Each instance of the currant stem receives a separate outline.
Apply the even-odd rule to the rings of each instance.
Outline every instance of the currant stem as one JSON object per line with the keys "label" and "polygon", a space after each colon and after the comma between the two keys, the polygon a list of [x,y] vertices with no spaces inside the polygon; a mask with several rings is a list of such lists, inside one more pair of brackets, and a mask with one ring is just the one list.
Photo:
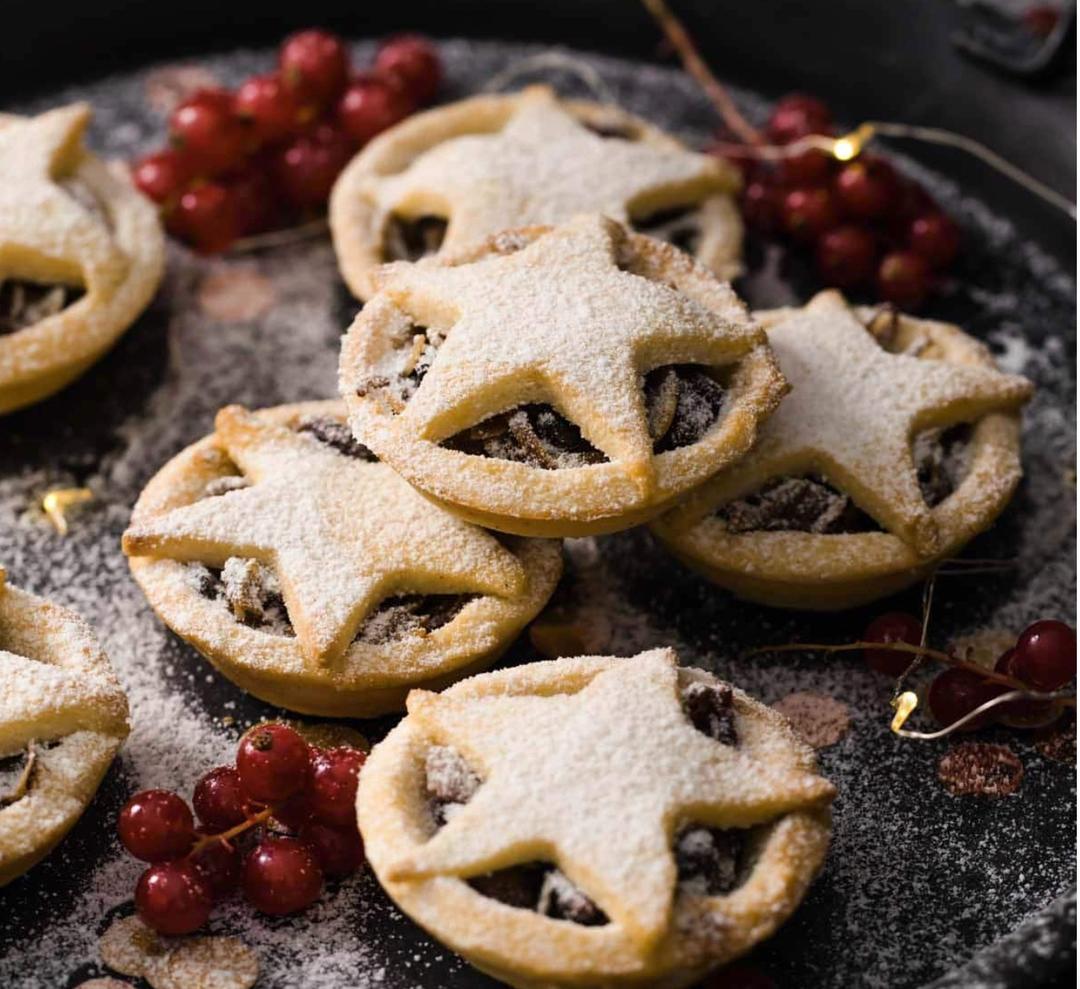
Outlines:
{"label": "currant stem", "polygon": [[190,855],[196,855],[213,843],[228,841],[255,826],[269,819],[272,815],[274,810],[273,806],[268,806],[226,831],[215,835],[206,835],[197,840],[191,850]]}

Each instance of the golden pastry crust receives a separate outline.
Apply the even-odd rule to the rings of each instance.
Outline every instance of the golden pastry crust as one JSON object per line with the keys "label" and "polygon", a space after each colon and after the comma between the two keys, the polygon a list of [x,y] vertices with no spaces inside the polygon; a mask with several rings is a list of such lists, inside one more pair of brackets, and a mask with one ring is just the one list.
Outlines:
{"label": "golden pastry crust", "polygon": [[[328,212],[342,276],[356,296],[366,300],[376,293],[375,270],[388,259],[384,249],[387,222],[393,215],[409,221],[427,215],[451,220],[442,249],[454,253],[504,229],[561,222],[580,212],[602,212],[623,223],[678,207],[698,206],[694,221],[699,232],[694,258],[723,280],[741,274],[742,222],[733,198],[742,183],[736,170],[721,159],[689,152],[683,144],[646,121],[613,105],[558,100],[548,86],[533,86],[514,94],[479,96],[414,115],[371,142],[345,169],[333,189]],[[605,145],[589,128],[629,139]],[[517,187],[529,183],[528,195]]]}
{"label": "golden pastry crust", "polygon": [[[731,694],[738,744],[728,746],[698,731],[683,712],[680,691],[691,684],[720,685],[709,673],[679,668],[673,650],[655,650],[632,658],[586,657],[537,663],[472,678],[435,697],[417,691],[409,700],[409,715],[374,749],[361,776],[357,797],[358,818],[369,862],[387,893],[412,919],[480,969],[520,989],[572,986],[686,986],[770,936],[793,912],[824,860],[830,834],[831,785],[815,774],[814,756],[780,715],[735,689]],[[607,913],[608,923],[587,926],[490,899],[464,881],[465,877],[538,859],[552,861]],[[721,896],[677,886],[672,844],[681,826],[707,821],[719,827],[752,827],[751,864],[739,885]],[[480,774],[479,790],[439,828],[427,801],[425,764],[432,745],[455,747]]]}
{"label": "golden pastry crust", "polygon": [[[153,477],[137,502],[123,543],[133,574],[159,617],[237,685],[266,701],[304,713],[332,716],[369,716],[401,708],[409,688],[422,684],[436,689],[492,663],[547,601],[561,573],[561,547],[550,541],[520,540],[506,546],[426,502],[384,465],[351,458],[295,431],[306,422],[322,416],[343,424],[344,410],[340,401],[279,406],[253,414],[232,406],[219,413],[216,432],[181,452]],[[202,594],[184,561],[222,566],[229,557],[258,560],[277,569],[294,636],[251,626],[236,619],[223,601]],[[387,597],[401,593],[470,595],[456,616],[440,627],[381,642],[356,641],[356,631]],[[237,473],[238,465],[251,485],[207,499],[207,484]]]}
{"label": "golden pastry crust", "polygon": [[[507,532],[529,535],[572,536],[615,531],[644,521],[750,449],[760,423],[775,407],[786,387],[763,336],[731,289],[675,249],[596,216],[578,218],[559,227],[507,232],[455,258],[384,267],[383,290],[358,314],[342,346],[340,384],[355,435],[425,494],[471,521]],[[553,469],[451,449],[442,442],[488,417],[531,402],[547,402],[608,458],[602,462]],[[714,422],[692,443],[655,454],[642,393],[644,375],[656,367],[694,364],[723,375],[726,396]],[[427,373],[406,403],[393,390],[423,333],[443,339]]]}
{"label": "golden pastry crust", "polygon": [[[0,334],[0,415],[43,399],[73,381],[109,349],[149,303],[162,277],[164,266],[164,238],[155,207],[83,146],[83,135],[91,113],[85,104],[75,104],[28,119],[0,114],[0,277],[81,288],[85,294],[56,313],[10,334]],[[102,213],[96,216],[59,184],[74,182]]]}
{"label": "golden pastry crust", "polygon": [[25,751],[33,742],[34,760],[24,793],[9,802],[0,801],[0,887],[38,863],[68,833],[91,800],[129,730],[127,701],[106,657],[88,625],[75,613],[7,584],[0,567],[0,736],[0,759]]}
{"label": "golden pastry crust", "polygon": [[[896,521],[897,496],[865,487],[847,464],[837,465],[826,449],[815,453],[784,446],[769,450],[769,430],[784,426],[775,420],[763,431],[761,444],[749,458],[707,483],[683,503],[652,523],[651,529],[676,556],[718,584],[747,599],[781,607],[830,610],[862,605],[912,585],[990,526],[1008,504],[1021,477],[1019,407],[1031,394],[1031,384],[1021,378],[999,374],[989,350],[954,325],[901,315],[887,317],[895,320],[893,348],[897,353],[916,349],[920,360],[980,371],[965,394],[950,395],[948,407],[930,417],[914,415],[912,429],[964,420],[972,423],[967,471],[951,494],[932,508],[923,501],[908,517],[918,521],[907,527]],[[730,532],[716,510],[756,491],[775,478],[800,475],[808,471],[817,471],[882,524],[883,531],[821,534],[802,530]],[[856,434],[862,424],[829,381],[818,389],[821,401],[835,401]],[[769,332],[807,311],[784,309],[755,314]],[[844,319],[846,307],[837,293],[824,293],[813,303]],[[859,307],[851,311],[864,325],[871,325],[879,311]],[[893,397],[883,388],[878,398],[885,408]],[[777,346],[777,357],[785,368],[783,348]],[[910,369],[898,364],[897,374],[909,374]]]}

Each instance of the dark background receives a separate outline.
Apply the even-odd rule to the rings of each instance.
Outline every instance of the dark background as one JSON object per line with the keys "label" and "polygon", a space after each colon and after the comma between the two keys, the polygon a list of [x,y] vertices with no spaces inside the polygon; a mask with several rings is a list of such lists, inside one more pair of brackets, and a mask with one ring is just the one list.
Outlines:
{"label": "dark background", "polygon": [[[1075,191],[1076,56],[1074,36],[1067,40],[1062,58],[1039,80],[1018,80],[958,52],[951,40],[961,14],[953,0],[671,0],[672,9],[683,18],[719,77],[772,97],[799,88],[825,98],[840,119],[852,122],[870,117],[932,124],[963,132],[988,144],[1072,199]],[[78,82],[164,58],[275,44],[288,30],[319,23],[356,38],[415,28],[439,36],[462,36],[547,42],[642,59],[662,59],[658,31],[637,0],[398,0],[370,3],[353,0],[314,0],[275,7],[263,0],[189,0],[176,4],[147,3],[143,0],[56,0],[52,3],[5,1],[2,19],[3,52],[0,56],[0,106],[46,91],[63,83]],[[1059,257],[1075,258],[1075,224],[959,153],[909,146],[904,148],[975,189]]]}

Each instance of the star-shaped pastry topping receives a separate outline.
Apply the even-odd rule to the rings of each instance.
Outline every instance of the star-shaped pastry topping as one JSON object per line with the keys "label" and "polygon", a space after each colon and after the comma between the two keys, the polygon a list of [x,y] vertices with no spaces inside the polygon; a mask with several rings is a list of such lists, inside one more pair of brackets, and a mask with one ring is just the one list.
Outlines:
{"label": "star-shaped pastry topping", "polygon": [[934,551],[938,539],[933,515],[920,490],[912,450],[913,435],[922,429],[975,420],[990,412],[1015,410],[1031,396],[1032,386],[1028,380],[984,367],[890,353],[878,344],[838,292],[822,292],[806,306],[768,329],[769,341],[792,390],[763,428],[756,448],[735,468],[739,476],[753,475],[758,481],[810,472],[820,472],[890,531],[925,555]]}
{"label": "star-shaped pastry topping", "polygon": [[128,556],[151,555],[221,566],[230,557],[254,558],[273,567],[279,576],[285,604],[303,654],[312,662],[328,665],[340,660],[364,618],[386,597],[398,593],[441,594],[477,593],[508,597],[522,592],[526,578],[520,562],[488,533],[428,503],[387,466],[346,456],[310,437],[272,423],[238,406],[223,408],[216,418],[217,440],[247,477],[250,486],[198,501],[135,524],[124,534],[123,545]]}
{"label": "star-shaped pastry topping", "polygon": [[598,672],[579,693],[503,694],[469,698],[413,690],[407,702],[409,717],[433,744],[454,746],[483,780],[479,789],[424,846],[387,870],[390,880],[444,876],[467,877],[535,860],[552,861],[644,949],[660,936],[669,922],[677,876],[671,847],[677,830],[691,821],[718,828],[744,828],[765,823],[793,810],[819,806],[831,799],[834,788],[820,776],[784,768],[710,738],[694,728],[682,709],[675,652],[666,648],[645,653]]}
{"label": "star-shaped pastry topping", "polygon": [[74,171],[84,151],[81,143],[91,112],[86,104],[74,104],[27,119],[15,119],[0,126],[0,270],[6,276],[35,281],[85,285],[87,292],[108,291],[121,280],[127,269],[127,259],[116,247],[108,230],[95,216],[59,185],[57,180]]}
{"label": "star-shaped pastry topping", "polygon": [[613,461],[619,461],[644,492],[654,482],[653,451],[643,396],[643,374],[656,366],[686,362],[721,366],[737,359],[765,340],[733,294],[725,311],[711,310],[669,286],[619,269],[616,254],[626,232],[619,224],[596,215],[579,217],[541,236],[519,252],[452,267],[433,260],[413,265],[396,264],[384,267],[384,292],[418,323],[449,334],[400,420],[421,438],[438,441],[493,414],[529,402],[547,402],[579,427],[584,437]]}
{"label": "star-shaped pastry topping", "polygon": [[521,94],[519,108],[498,133],[462,136],[445,141],[416,159],[404,172],[390,177],[369,179],[368,193],[386,210],[408,218],[435,214],[449,219],[442,250],[446,251],[475,243],[492,234],[508,228],[562,222],[579,213],[601,213],[620,221],[733,188],[724,165],[711,156],[619,139],[606,139],[593,133],[562,108],[550,88],[535,87]]}

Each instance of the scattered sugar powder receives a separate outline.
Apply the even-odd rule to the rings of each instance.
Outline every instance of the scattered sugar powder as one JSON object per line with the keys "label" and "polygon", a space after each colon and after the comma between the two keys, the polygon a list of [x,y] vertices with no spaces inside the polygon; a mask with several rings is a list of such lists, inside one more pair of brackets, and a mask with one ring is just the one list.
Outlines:
{"label": "scattered sugar powder", "polygon": [[[134,731],[92,805],[62,845],[25,877],[0,890],[0,984],[9,989],[72,986],[106,974],[98,958],[98,938],[116,916],[128,914],[140,864],[121,852],[113,836],[116,813],[133,790],[161,785],[189,795],[199,774],[232,758],[245,726],[278,713],[237,690],[159,624],[129,575],[118,544],[139,489],[169,456],[209,431],[217,408],[232,401],[261,407],[334,394],[339,338],[359,307],[341,287],[329,243],[310,240],[245,259],[198,259],[174,249],[166,282],[150,310],[101,364],[58,398],[5,420],[0,436],[0,555],[12,582],[75,608],[93,623],[129,695]],[[1008,744],[1024,765],[1023,787],[1009,800],[954,799],[937,781],[937,763],[949,745],[900,740],[887,731],[889,686],[852,655],[742,655],[769,642],[853,640],[877,610],[918,610],[918,592],[851,615],[797,616],[736,601],[678,565],[642,530],[606,538],[567,541],[568,575],[559,597],[568,617],[595,631],[594,648],[623,655],[672,644],[684,661],[710,669],[769,704],[796,692],[827,693],[850,710],[851,730],[817,757],[839,789],[831,854],[805,905],[751,960],[780,986],[921,986],[964,964],[987,986],[1008,959],[1030,976],[1066,951],[1073,906],[1060,898],[1075,884],[1075,769],[1039,754],[1032,737],[1005,730],[985,733],[987,742]],[[1018,629],[1038,617],[1075,618],[1074,289],[1071,278],[1005,222],[939,179],[904,162],[973,233],[965,242],[966,279],[939,306],[992,346],[1008,371],[1035,379],[1039,391],[1025,413],[1025,481],[1000,523],[971,547],[970,556],[1014,559],[1017,567],[1005,575],[939,580],[931,636],[938,646],[986,628]],[[216,912],[209,933],[237,936],[258,954],[263,989],[474,987],[490,985],[401,916],[367,873],[330,888],[314,908],[297,918],[263,919],[238,901]],[[27,111],[83,97],[96,107],[90,143],[108,156],[127,158],[160,144],[163,119],[145,103],[146,72],[53,95]],[[691,80],[667,70],[590,58],[627,108],[699,138],[713,129],[714,114]],[[274,305],[254,322],[212,322],[193,300],[208,273],[253,265],[275,287]],[[445,44],[449,96],[463,94],[532,48],[456,43]],[[46,489],[86,484],[96,493],[64,540],[35,509]],[[206,60],[204,69],[229,84],[272,65],[272,54],[242,52]],[[743,292],[755,309],[790,303],[807,292],[774,278],[747,282]],[[537,658],[524,639],[505,661]],[[987,947],[1028,920],[1001,950]],[[389,720],[362,725],[376,739]],[[358,65],[372,55],[367,45],[357,47]]]}

